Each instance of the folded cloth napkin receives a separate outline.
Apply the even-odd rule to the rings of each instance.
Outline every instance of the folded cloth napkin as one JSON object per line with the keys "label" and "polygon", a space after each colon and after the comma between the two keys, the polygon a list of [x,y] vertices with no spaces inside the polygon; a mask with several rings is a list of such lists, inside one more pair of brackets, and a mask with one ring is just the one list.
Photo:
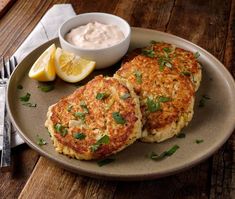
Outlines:
{"label": "folded cloth napkin", "polygon": [[[26,39],[14,54],[18,62],[19,62],[34,49],[47,41],[57,37],[58,33],[58,29],[63,22],[72,17],[76,15],[75,11],[74,10],[71,5],[72,4],[56,4],[50,9],[49,9]],[[14,147],[23,143],[25,143],[24,142],[17,133],[16,128],[15,130],[13,126],[12,139],[12,147]],[[2,148],[2,141],[0,141],[0,151]]]}

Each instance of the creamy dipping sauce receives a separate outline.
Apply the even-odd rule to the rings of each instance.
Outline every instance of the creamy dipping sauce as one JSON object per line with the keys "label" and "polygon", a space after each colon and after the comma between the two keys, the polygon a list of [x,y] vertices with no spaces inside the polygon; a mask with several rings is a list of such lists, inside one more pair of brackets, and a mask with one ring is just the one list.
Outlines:
{"label": "creamy dipping sauce", "polygon": [[97,22],[91,22],[86,25],[80,26],[76,28],[71,30],[67,35],[66,33],[65,39],[70,43],[74,45],[82,48],[91,49],[95,49],[109,47],[114,45],[122,41],[125,37],[123,33],[119,28],[118,26],[110,24],[104,24]]}

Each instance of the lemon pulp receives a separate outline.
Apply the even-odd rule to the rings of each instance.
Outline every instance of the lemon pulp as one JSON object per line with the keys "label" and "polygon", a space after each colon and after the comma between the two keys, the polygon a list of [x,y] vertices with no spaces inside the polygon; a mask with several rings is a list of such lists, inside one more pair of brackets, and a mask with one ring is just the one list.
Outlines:
{"label": "lemon pulp", "polygon": [[68,52],[60,48],[57,48],[55,54],[55,64],[56,72],[59,77],[65,81],[73,83],[80,81],[86,77],[94,70],[95,66],[95,62],[93,61],[87,60],[75,55],[75,54]]}

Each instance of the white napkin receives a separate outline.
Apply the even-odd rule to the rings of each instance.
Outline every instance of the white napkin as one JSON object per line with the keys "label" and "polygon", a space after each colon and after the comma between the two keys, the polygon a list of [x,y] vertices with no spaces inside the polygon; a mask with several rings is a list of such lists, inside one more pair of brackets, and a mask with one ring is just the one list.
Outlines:
{"label": "white napkin", "polygon": [[[71,5],[72,4],[56,4],[50,9],[49,9],[26,39],[22,44],[17,50],[14,55],[17,59],[18,63],[27,55],[34,49],[47,41],[57,37],[58,33],[58,29],[63,22],[72,17],[76,15],[75,11],[74,10]],[[12,147],[14,147],[23,143],[24,142],[17,133],[18,132],[14,129],[13,128],[12,137]],[[2,148],[2,142],[0,142],[0,151]]]}

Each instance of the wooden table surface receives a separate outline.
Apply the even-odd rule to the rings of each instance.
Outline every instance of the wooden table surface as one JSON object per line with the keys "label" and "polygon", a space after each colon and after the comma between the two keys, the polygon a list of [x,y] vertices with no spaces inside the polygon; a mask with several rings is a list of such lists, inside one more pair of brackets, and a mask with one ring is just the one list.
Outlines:
{"label": "wooden table surface", "polygon": [[[36,152],[24,144],[13,149],[13,169],[11,173],[0,173],[0,198],[63,198],[118,198],[122,199],[129,198],[205,198],[235,198],[235,137],[233,134],[226,144],[215,154],[210,158],[193,168],[173,176],[163,178],[149,181],[129,182],[105,181],[77,175],[60,168],[52,162],[41,156]],[[77,14],[81,13],[97,11],[111,13],[122,17],[128,21],[131,26],[142,27],[168,32],[186,39],[202,47],[211,53],[221,61],[235,77],[235,32],[235,0],[86,0],[16,0],[4,15],[0,18],[0,55],[7,56],[12,55],[25,39],[35,26],[47,10],[57,3],[71,3]]]}

